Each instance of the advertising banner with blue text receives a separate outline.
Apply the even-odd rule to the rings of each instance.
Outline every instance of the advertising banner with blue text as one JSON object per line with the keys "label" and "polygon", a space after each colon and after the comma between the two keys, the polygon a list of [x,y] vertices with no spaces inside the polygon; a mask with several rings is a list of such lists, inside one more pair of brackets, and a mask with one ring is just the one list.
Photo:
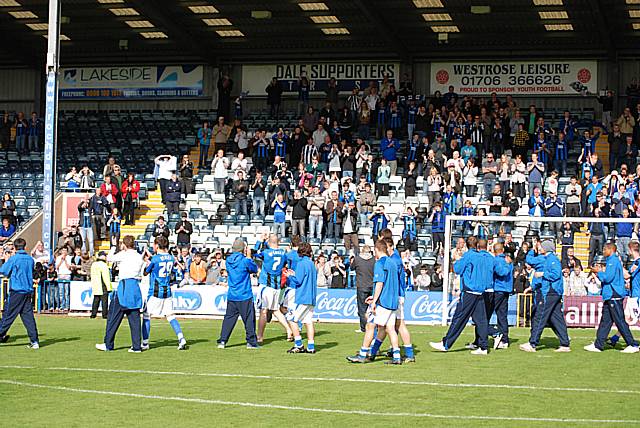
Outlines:
{"label": "advertising banner with blue text", "polygon": [[[172,289],[173,297],[173,306],[175,314],[183,314],[213,316],[224,316],[226,309],[227,288],[222,286],[203,285],[199,286],[188,286]],[[320,321],[358,323],[356,293],[354,289],[336,289],[318,288],[314,317]],[[406,293],[405,304],[405,319],[408,323],[417,324],[441,324],[442,316],[442,292],[413,292]],[[70,289],[71,311],[90,311],[92,300],[91,286],[89,282],[72,281]],[[512,296],[509,301],[509,324],[516,325],[516,297]],[[449,323],[458,302],[457,298],[449,302],[447,310]],[[258,299],[259,289],[254,287],[254,301]],[[145,297],[147,285],[141,284],[142,293]]]}
{"label": "advertising banner with blue text", "polygon": [[189,98],[203,96],[203,65],[185,65],[179,66],[167,65],[165,66],[129,66],[61,68],[60,95],[61,100],[78,99],[133,99],[156,98]]}

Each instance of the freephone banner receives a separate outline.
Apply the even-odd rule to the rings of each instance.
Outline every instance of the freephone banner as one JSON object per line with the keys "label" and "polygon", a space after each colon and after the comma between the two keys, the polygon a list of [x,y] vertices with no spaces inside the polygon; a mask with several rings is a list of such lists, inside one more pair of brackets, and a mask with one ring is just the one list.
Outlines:
{"label": "freephone banner", "polygon": [[[189,286],[172,289],[173,297],[173,306],[175,313],[180,314],[219,316],[225,315],[227,300],[227,288],[222,286],[204,285],[200,286]],[[352,289],[334,289],[318,288],[314,317],[321,321],[358,323],[356,292]],[[414,324],[441,324],[442,316],[442,292],[407,292],[405,300],[405,320]],[[93,298],[90,282],[72,281],[70,285],[70,308],[74,311],[90,311]],[[516,297],[512,296],[509,302],[510,309],[508,315],[510,325],[515,325],[516,319]],[[448,305],[447,312],[449,322],[459,300],[454,298]],[[143,296],[147,296],[148,283],[142,282],[141,289]],[[259,288],[254,286],[253,290],[255,303],[259,298]]]}
{"label": "freephone banner", "polygon": [[451,84],[454,88],[455,92],[462,96],[467,95],[487,95],[494,92],[505,95],[581,95],[587,92],[597,93],[597,61],[559,61],[533,61],[455,62],[437,62],[431,63],[431,92],[438,90],[445,94]]}
{"label": "freephone banner", "polygon": [[134,66],[112,67],[92,67],[70,68],[61,69],[60,92],[60,99],[113,99],[146,98],[180,98],[197,97],[203,95],[203,65],[184,65],[182,66]]}
{"label": "freephone banner", "polygon": [[381,82],[386,75],[397,87],[399,79],[400,63],[379,63],[358,62],[354,63],[326,63],[292,64],[244,65],[242,69],[242,82],[243,90],[248,91],[248,96],[266,96],[265,89],[273,77],[277,78],[282,86],[285,93],[297,93],[299,77],[305,75],[309,81],[311,93],[324,93],[331,78],[336,78],[337,86],[341,92],[351,92],[354,87],[366,88],[371,80]]}

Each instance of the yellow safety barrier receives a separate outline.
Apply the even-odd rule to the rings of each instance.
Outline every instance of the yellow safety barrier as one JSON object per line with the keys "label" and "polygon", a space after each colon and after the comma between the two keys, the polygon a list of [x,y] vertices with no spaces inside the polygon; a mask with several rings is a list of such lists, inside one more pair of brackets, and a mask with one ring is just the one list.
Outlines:
{"label": "yellow safety barrier", "polygon": [[530,327],[531,323],[531,317],[533,306],[533,295],[529,293],[519,293],[517,296],[516,319],[516,325],[519,327]]}

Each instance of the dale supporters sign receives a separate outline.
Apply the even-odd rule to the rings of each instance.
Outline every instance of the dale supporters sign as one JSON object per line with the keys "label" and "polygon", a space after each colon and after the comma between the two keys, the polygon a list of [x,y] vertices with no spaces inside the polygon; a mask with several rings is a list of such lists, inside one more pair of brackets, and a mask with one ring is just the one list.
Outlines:
{"label": "dale supporters sign", "polygon": [[444,94],[450,85],[454,87],[454,91],[461,96],[470,95],[485,96],[494,92],[501,95],[580,95],[588,92],[597,94],[597,61],[496,61],[492,62],[435,62],[431,64],[431,92],[440,91]]}
{"label": "dale supporters sign", "polygon": [[391,83],[398,85],[400,68],[398,63],[377,63],[358,62],[354,63],[321,63],[299,64],[291,63],[263,65],[244,65],[242,69],[242,87],[251,96],[265,96],[265,89],[273,77],[277,78],[282,86],[285,93],[297,93],[299,77],[305,75],[309,81],[311,94],[318,93],[324,94],[332,77],[336,79],[338,89],[342,92],[351,92],[354,87],[364,88],[368,86],[369,81],[376,81],[380,83],[386,75]]}

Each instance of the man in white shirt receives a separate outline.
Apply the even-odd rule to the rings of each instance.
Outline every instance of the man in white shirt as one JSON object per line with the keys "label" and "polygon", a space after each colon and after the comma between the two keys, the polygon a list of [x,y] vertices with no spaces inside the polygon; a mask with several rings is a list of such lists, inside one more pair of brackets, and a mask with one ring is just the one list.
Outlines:
{"label": "man in white shirt", "polygon": [[212,162],[212,169],[214,177],[214,190],[216,194],[224,194],[225,185],[228,177],[228,173],[227,170],[229,166],[229,161],[224,155],[224,150],[218,150],[216,156]]}
{"label": "man in white shirt", "polygon": [[160,186],[162,203],[165,204],[166,187],[173,173],[175,173],[177,169],[177,157],[170,155],[160,155],[155,158],[156,171],[156,175]]}
{"label": "man in white shirt", "polygon": [[116,254],[116,248],[112,247],[107,257],[107,261],[111,263],[118,263],[119,273],[119,280],[116,292],[109,309],[104,343],[96,344],[96,349],[103,351],[114,351],[114,338],[124,316],[127,316],[131,332],[132,346],[128,352],[141,353],[141,333],[140,310],[143,304],[142,296],[139,283],[144,263],[143,257],[134,249],[135,243],[133,235],[126,235],[121,242],[121,251]]}

